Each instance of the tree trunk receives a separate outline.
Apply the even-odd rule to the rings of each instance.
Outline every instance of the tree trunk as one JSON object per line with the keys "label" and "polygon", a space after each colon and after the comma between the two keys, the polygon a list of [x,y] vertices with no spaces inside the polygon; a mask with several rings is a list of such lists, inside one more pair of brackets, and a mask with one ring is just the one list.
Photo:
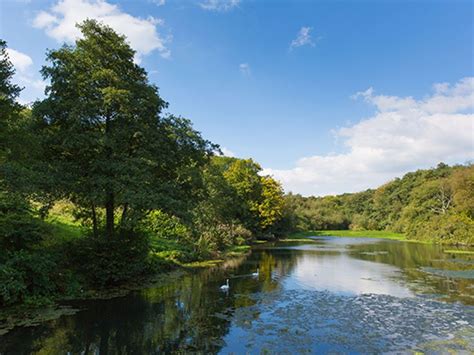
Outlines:
{"label": "tree trunk", "polygon": [[[106,211],[106,236],[109,240],[113,238],[114,234],[114,194],[113,190],[109,187],[106,191],[106,199],[105,203]],[[111,137],[110,138],[111,132],[111,118],[109,113],[106,116],[105,128],[106,142],[106,157],[109,162],[112,158]],[[114,179],[111,172],[108,177],[110,180]]]}
{"label": "tree trunk", "polygon": [[107,192],[106,203],[106,235],[108,239],[112,239],[114,235],[114,193],[110,191]]}
{"label": "tree trunk", "polygon": [[92,204],[92,216],[93,228],[93,232],[94,238],[96,238],[98,237],[98,233],[97,218],[95,206],[96,205]]}
{"label": "tree trunk", "polygon": [[128,208],[128,203],[125,203],[123,209],[121,218],[120,223],[120,233],[121,237],[123,237],[125,232],[124,228],[127,216]]}

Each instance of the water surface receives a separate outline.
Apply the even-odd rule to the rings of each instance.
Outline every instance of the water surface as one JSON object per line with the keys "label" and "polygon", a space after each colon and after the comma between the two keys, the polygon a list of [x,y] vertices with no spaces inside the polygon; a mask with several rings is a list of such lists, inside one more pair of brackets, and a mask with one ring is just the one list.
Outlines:
{"label": "water surface", "polygon": [[[306,353],[366,353],[424,351],[436,353],[474,351],[474,256],[444,253],[442,247],[420,244],[364,238],[315,237],[313,241],[268,244],[257,248],[244,260],[231,262],[221,267],[187,273],[144,290],[110,300],[72,302],[82,311],[33,327],[17,328],[0,338],[0,353],[87,354],[126,354],[176,352],[233,353],[289,352]],[[220,290],[227,277],[231,281],[228,293]],[[259,276],[251,276],[258,268]]]}

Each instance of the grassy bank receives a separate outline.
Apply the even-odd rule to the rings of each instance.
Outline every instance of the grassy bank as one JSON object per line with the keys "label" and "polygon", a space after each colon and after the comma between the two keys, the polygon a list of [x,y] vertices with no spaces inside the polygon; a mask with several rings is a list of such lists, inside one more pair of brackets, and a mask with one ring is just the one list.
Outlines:
{"label": "grassy bank", "polygon": [[[117,284],[97,287],[87,281],[84,277],[77,260],[70,260],[67,252],[71,246],[87,239],[87,231],[63,208],[54,208],[44,223],[48,232],[44,237],[39,246],[41,251],[33,250],[35,254],[52,256],[57,265],[61,265],[59,272],[51,271],[55,281],[63,275],[67,275],[61,282],[63,288],[53,289],[46,294],[28,296],[21,301],[6,305],[0,306],[0,335],[5,334],[15,327],[36,325],[48,320],[56,319],[62,315],[75,313],[77,310],[64,305],[68,300],[105,299],[123,296],[130,292],[150,287],[164,280],[180,277],[193,269],[220,266],[224,267],[228,264],[237,263],[251,251],[251,245],[235,245],[219,252],[209,253],[207,259],[190,252],[189,248],[176,240],[157,237],[152,238],[148,257],[146,261],[153,265],[147,272]],[[41,280],[41,275],[31,274],[33,278]]]}
{"label": "grassy bank", "polygon": [[315,236],[325,236],[348,237],[356,237],[375,238],[395,240],[406,241],[413,241],[406,238],[403,234],[385,231],[380,231],[366,230],[362,231],[348,230],[322,230],[317,231],[313,231],[297,232],[293,233],[288,236],[289,239],[300,239]]}

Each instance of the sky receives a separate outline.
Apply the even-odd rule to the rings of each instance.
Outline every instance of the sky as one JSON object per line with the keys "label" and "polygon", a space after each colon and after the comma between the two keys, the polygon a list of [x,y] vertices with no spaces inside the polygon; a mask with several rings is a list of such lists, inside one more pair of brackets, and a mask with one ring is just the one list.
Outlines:
{"label": "sky", "polygon": [[150,80],[160,88],[160,94],[169,104],[169,112],[190,119],[205,138],[219,144],[226,155],[254,159],[262,166],[264,174],[272,175],[281,182],[286,192],[318,196],[371,189],[413,170],[432,167],[439,163],[464,164],[474,160],[474,2],[458,0],[394,1],[316,0],[0,0],[0,37],[8,42],[10,58],[16,68],[15,81],[25,88],[19,100],[26,104],[43,97],[46,84],[38,72],[45,61],[46,51],[74,41],[80,35],[74,24],[89,18],[96,18],[126,36],[136,52],[135,60],[148,71]]}

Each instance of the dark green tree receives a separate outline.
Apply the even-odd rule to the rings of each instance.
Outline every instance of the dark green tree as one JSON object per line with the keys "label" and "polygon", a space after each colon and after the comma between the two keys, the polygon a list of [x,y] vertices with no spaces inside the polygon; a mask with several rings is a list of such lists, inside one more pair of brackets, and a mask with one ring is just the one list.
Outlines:
{"label": "dark green tree", "polygon": [[10,146],[12,142],[11,131],[13,126],[21,111],[22,107],[16,101],[22,89],[17,85],[13,84],[12,81],[15,71],[13,66],[8,56],[6,42],[0,39],[0,122],[0,163],[4,163],[10,152]]}
{"label": "dark green tree", "polygon": [[159,95],[157,87],[148,82],[146,71],[134,62],[135,53],[124,37],[94,20],[88,20],[78,26],[84,36],[73,46],[67,46],[48,52],[47,59],[50,64],[42,68],[42,75],[51,82],[46,90],[47,98],[34,105],[33,114],[39,122],[44,150],[44,166],[50,176],[57,197],[67,198],[80,208],[81,216],[90,222],[95,236],[99,234],[100,228],[104,227],[108,239],[134,228],[141,217],[149,211],[158,208],[179,210],[179,202],[189,198],[199,179],[198,168],[205,162],[213,147],[191,128],[190,121],[172,116],[162,116],[167,104]]}

